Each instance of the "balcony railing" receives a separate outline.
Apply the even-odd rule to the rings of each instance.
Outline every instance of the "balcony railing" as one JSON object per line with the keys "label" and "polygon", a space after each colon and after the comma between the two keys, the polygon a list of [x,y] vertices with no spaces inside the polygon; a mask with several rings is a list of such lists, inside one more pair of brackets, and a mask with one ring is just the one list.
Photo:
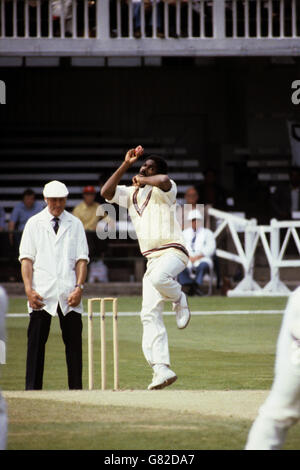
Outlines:
{"label": "balcony railing", "polygon": [[94,56],[125,55],[188,55],[192,56],[211,55],[291,55],[300,53],[300,2],[296,0],[143,0],[139,2],[131,0],[0,0],[0,55],[90,55]]}

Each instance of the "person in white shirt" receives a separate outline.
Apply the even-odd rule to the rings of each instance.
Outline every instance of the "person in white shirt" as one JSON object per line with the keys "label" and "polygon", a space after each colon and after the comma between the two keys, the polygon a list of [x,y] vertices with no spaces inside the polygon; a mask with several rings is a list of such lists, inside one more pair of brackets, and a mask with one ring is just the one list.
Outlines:
{"label": "person in white shirt", "polygon": [[188,220],[188,216],[190,212],[196,209],[201,210],[203,205],[199,203],[199,195],[197,189],[193,186],[189,186],[184,195],[184,200],[182,204],[177,206],[177,218],[183,231],[190,226],[190,222]]}
{"label": "person in white shirt", "polygon": [[289,295],[276,345],[276,356],[274,372],[274,380],[270,391],[264,403],[260,406],[258,414],[252,425],[248,434],[245,450],[278,450],[282,449],[288,434],[289,429],[300,420],[300,287],[298,287]]}
{"label": "person in white shirt", "polygon": [[216,250],[216,242],[212,231],[202,226],[202,216],[199,210],[195,209],[188,214],[188,221],[192,224],[182,232],[189,252],[189,262],[185,270],[179,274],[178,279],[180,283],[188,293],[190,295],[194,294],[203,295],[201,289],[204,275],[209,272],[213,265],[213,260],[212,258]]}
{"label": "person in white shirt", "polygon": [[139,146],[128,151],[122,164],[106,182],[101,189],[101,194],[109,203],[115,203],[127,208],[136,232],[142,254],[147,258],[147,269],[143,279],[143,298],[141,316],[143,327],[142,349],[146,360],[153,369],[153,379],[148,388],[149,390],[160,389],[172,384],[177,378],[175,372],[170,369],[170,361],[167,332],[163,320],[164,301],[171,301],[176,315],[177,326],[181,329],[186,327],[190,319],[190,312],[185,295],[176,279],[177,275],[185,268],[188,262],[188,253],[185,246],[182,231],[176,218],[176,184],[167,176],[167,164],[161,157],[150,155],[142,165],[137,175],[132,178],[133,185],[128,187],[118,184],[125,173],[143,153],[143,148]]}
{"label": "person in white shirt", "polygon": [[[6,362],[5,343],[6,339],[5,330],[5,317],[7,309],[8,301],[6,293],[4,289],[0,285],[0,364],[5,364]],[[7,432],[7,416],[6,403],[0,391],[0,450],[6,450]]]}
{"label": "person in white shirt", "polygon": [[70,389],[82,389],[82,323],[81,314],[83,313],[82,292],[87,273],[87,264],[89,260],[87,240],[82,222],[76,217],[69,213],[65,209],[68,192],[67,187],[59,181],[52,181],[45,185],[43,193],[47,207],[39,213],[28,220],[24,229],[19,249],[20,253],[21,271],[28,302],[28,311],[30,315],[28,330],[27,356],[26,367],[26,390],[42,389],[44,366],[45,347],[49,334],[52,317],[58,314],[65,348],[68,374],[68,384]]}

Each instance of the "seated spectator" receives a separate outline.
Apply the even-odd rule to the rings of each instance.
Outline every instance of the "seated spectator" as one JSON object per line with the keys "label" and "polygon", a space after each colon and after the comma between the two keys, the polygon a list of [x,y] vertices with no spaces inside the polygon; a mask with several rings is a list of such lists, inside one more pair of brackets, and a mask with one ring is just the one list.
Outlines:
{"label": "seated spectator", "polygon": [[[52,0],[52,11],[53,19],[55,20],[59,20],[62,16],[64,17],[65,25],[65,36],[70,37],[72,36],[72,0]],[[57,26],[54,31],[54,35],[56,36],[60,36],[60,34],[59,25],[55,25]]]}
{"label": "seated spectator", "polygon": [[[188,6],[189,0],[181,0],[179,5],[180,9],[180,28],[178,32],[176,25],[177,23],[177,7],[178,3],[177,0],[162,0],[169,5],[169,35],[176,38],[181,37],[188,37],[188,31],[189,15]],[[192,10],[191,21],[191,31],[193,36],[199,36],[200,32],[200,18],[199,18],[203,4],[202,4],[201,0],[193,0],[191,3]],[[208,4],[205,5],[209,6]]]}
{"label": "seated spectator", "polygon": [[97,225],[101,217],[97,213],[100,204],[95,201],[96,195],[96,191],[94,186],[86,186],[83,190],[83,201],[80,203],[73,209],[72,214],[80,219],[83,224],[86,233],[89,249],[89,254],[91,258],[96,256],[97,249],[96,247],[97,243],[96,230]]}
{"label": "seated spectator", "polygon": [[178,280],[183,287],[183,290],[189,295],[203,295],[201,288],[203,281],[204,275],[208,273],[213,264],[213,259],[216,249],[216,244],[214,236],[211,230],[203,227],[202,219],[203,220],[201,213],[197,209],[189,213],[188,219],[192,225],[183,231],[183,234],[190,257],[187,267],[178,275]]}
{"label": "seated spectator", "polygon": [[0,208],[0,256],[2,257],[6,257],[9,250],[9,246],[7,246],[8,243],[6,229],[6,216],[5,211],[1,206]]}
{"label": "seated spectator", "polygon": [[215,170],[211,169],[207,169],[204,173],[204,179],[203,183],[200,183],[196,188],[198,192],[199,196],[199,201],[206,205],[210,205],[216,209],[222,210],[226,208],[226,196],[225,191],[217,181],[217,175]]}
{"label": "seated spectator", "polygon": [[102,282],[108,282],[108,269],[107,267],[102,260],[100,260],[90,263],[89,271],[88,280],[89,283]]}
{"label": "seated spectator", "polygon": [[280,187],[275,188],[274,192],[271,195],[270,203],[271,205],[271,217],[280,220],[290,220],[292,217],[292,213],[296,211],[300,211],[300,167],[291,167],[289,174],[289,183],[284,185]]}
{"label": "seated spectator", "polygon": [[194,210],[197,209],[201,212],[201,204],[198,204],[199,200],[199,195],[197,190],[195,186],[191,186],[185,192],[183,205],[179,205],[177,208],[177,219],[181,226],[183,230],[188,227],[190,223],[188,220],[189,213]]}
{"label": "seated spectator", "polygon": [[[18,250],[20,240],[21,238],[21,234],[28,219],[39,212],[44,209],[45,205],[42,201],[37,201],[36,198],[35,193],[32,189],[28,189],[24,191],[22,197],[22,201],[16,204],[10,216],[10,219],[8,223],[9,239],[11,245],[15,245]],[[14,232],[18,230],[18,233]]]}
{"label": "seated spectator", "polygon": [[8,280],[13,282],[17,280],[20,273],[18,259],[18,252],[23,229],[28,219],[43,210],[45,206],[44,202],[36,200],[35,193],[31,188],[24,191],[22,197],[22,201],[16,204],[10,216],[10,219],[8,223],[8,247],[7,254],[10,258],[9,267],[7,271]]}
{"label": "seated spectator", "polygon": [[[134,35],[137,39],[141,37],[141,0],[132,0],[133,6]],[[145,34],[152,37],[152,0],[145,0],[144,4],[145,18]],[[164,37],[163,30],[163,18],[162,14],[163,10],[163,3],[157,0],[156,7],[156,15],[157,37]]]}
{"label": "seated spectator", "polygon": [[5,231],[6,227],[6,216],[5,211],[1,206],[0,209],[0,232]]}
{"label": "seated spectator", "polygon": [[90,230],[95,231],[99,218],[96,213],[99,206],[99,203],[95,201],[96,195],[96,191],[94,186],[86,186],[83,190],[83,201],[76,206],[73,210],[72,214],[80,219],[82,222],[85,230],[88,231]]}

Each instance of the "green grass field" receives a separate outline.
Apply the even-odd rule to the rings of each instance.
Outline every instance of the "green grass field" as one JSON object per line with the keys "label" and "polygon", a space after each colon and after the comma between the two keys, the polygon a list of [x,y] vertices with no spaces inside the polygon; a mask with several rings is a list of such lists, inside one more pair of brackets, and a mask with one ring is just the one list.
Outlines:
{"label": "green grass field", "polygon": [[[57,316],[52,320],[51,331],[47,345],[44,378],[45,394],[40,397],[31,392],[25,392],[16,398],[11,392],[24,390],[26,351],[26,333],[28,318],[7,318],[7,364],[2,366],[1,385],[8,406],[9,422],[8,449],[242,449],[250,426],[262,399],[260,394],[252,406],[251,414],[247,413],[247,391],[268,391],[272,383],[276,341],[282,319],[282,314],[222,315],[194,315],[187,330],[178,331],[174,316],[165,316],[165,322],[168,332],[172,368],[177,372],[178,379],[169,389],[146,393],[155,395],[155,399],[170,397],[176,403],[152,407],[148,397],[145,405],[135,406],[134,394],[139,390],[144,391],[151,380],[152,372],[144,359],[141,348],[142,327],[139,316],[119,317],[120,392],[105,392],[117,398],[123,393],[123,397],[129,397],[127,405],[102,404],[101,399],[103,392],[72,392],[68,400],[51,398],[50,391],[67,391],[67,377],[64,350]],[[190,306],[193,311],[231,310],[284,310],[286,298],[244,298],[204,297],[190,299]],[[232,395],[232,414],[223,415],[220,411],[220,402],[214,404],[209,401],[205,410],[184,408],[184,396],[193,398],[195,391],[204,391],[220,400],[218,392],[241,393],[241,395]],[[111,318],[107,318],[107,345],[108,389],[113,388],[112,357],[112,337]],[[140,311],[141,297],[125,297],[119,299],[119,311],[136,312]],[[83,344],[83,386],[87,390],[87,317],[83,317]],[[100,390],[100,342],[99,334],[95,344],[95,387]],[[290,432],[286,448],[300,449],[300,432],[296,425]],[[26,313],[25,298],[10,299],[9,313]],[[90,400],[91,395],[98,397],[95,402]],[[166,311],[171,311],[171,306],[166,304]],[[131,399],[129,391],[134,391]],[[200,399],[195,393],[195,401]],[[96,316],[95,324],[100,321]]]}

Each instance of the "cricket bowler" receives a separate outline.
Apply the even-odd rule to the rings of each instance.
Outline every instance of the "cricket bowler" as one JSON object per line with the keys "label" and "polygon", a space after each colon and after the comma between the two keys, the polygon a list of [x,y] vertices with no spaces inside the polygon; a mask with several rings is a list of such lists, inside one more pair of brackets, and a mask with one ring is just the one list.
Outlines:
{"label": "cricket bowler", "polygon": [[176,279],[178,275],[186,268],[189,258],[180,226],[176,218],[176,212],[175,208],[177,189],[175,182],[169,178],[167,164],[161,157],[150,155],[142,165],[138,174],[133,177],[131,186],[119,185],[121,178],[145,152],[141,145],[128,151],[123,162],[102,187],[101,194],[109,203],[115,203],[127,208],[136,232],[141,252],[147,259],[147,268],[143,278],[142,304],[141,319],[143,327],[142,347],[145,358],[153,369],[153,378],[147,390],[162,389],[176,381],[177,377],[174,371],[170,367],[170,359],[167,332],[163,320],[164,301],[171,301],[176,315],[177,327],[183,330],[188,324],[191,316],[186,297]]}

